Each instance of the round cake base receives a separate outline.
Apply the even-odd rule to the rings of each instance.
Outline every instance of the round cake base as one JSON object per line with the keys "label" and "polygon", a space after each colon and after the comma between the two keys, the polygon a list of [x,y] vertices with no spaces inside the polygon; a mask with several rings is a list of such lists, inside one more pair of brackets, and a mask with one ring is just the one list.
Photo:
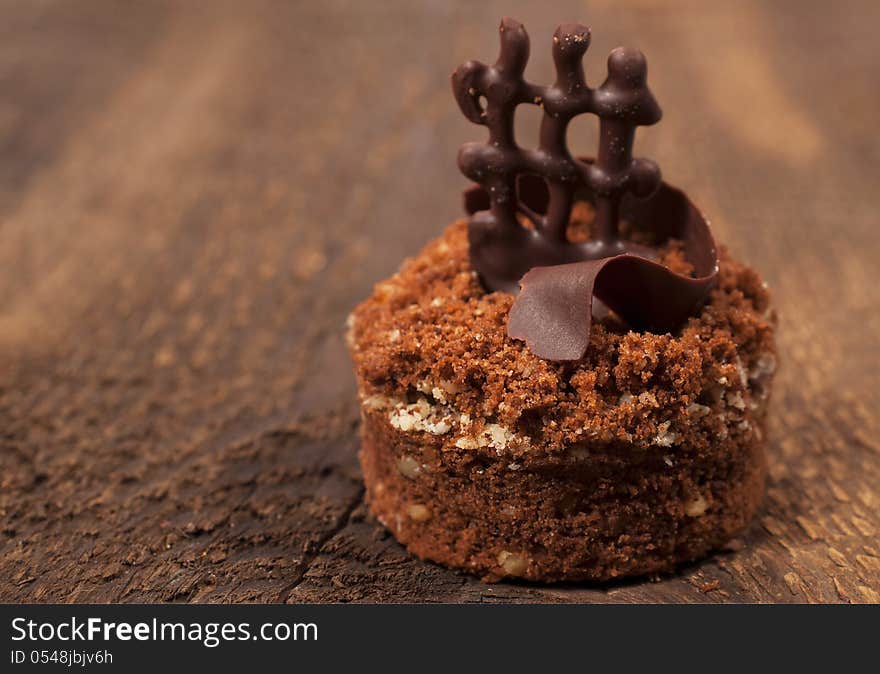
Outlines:
{"label": "round cake base", "polygon": [[758,438],[739,445],[727,442],[712,450],[694,451],[679,446],[673,460],[662,451],[650,451],[624,443],[580,445],[516,462],[484,452],[444,449],[441,438],[428,432],[405,432],[393,427],[381,410],[364,410],[360,458],[371,511],[410,552],[421,558],[481,575],[486,582],[512,577],[535,581],[602,581],[629,576],[669,571],[723,545],[748,523],[762,500],[766,464]]}

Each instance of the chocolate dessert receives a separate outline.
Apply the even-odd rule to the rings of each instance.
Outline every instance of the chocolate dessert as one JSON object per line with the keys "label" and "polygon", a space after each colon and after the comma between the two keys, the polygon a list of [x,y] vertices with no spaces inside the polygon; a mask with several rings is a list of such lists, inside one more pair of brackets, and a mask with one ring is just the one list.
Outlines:
{"label": "chocolate dessert", "polygon": [[[477,184],[464,194],[468,217],[454,223],[372,293],[352,314],[348,339],[358,381],[363,421],[361,459],[371,511],[414,555],[496,580],[512,576],[536,581],[599,580],[671,570],[720,546],[747,524],[761,501],[764,483],[763,425],[776,357],[773,335],[774,318],[766,288],[757,273],[716,246],[705,218],[683,192],[662,181],[656,163],[631,157],[635,127],[660,121],[660,109],[647,86],[645,58],[638,50],[618,48],[609,55],[607,80],[594,90],[585,83],[581,61],[591,39],[587,27],[562,24],[552,39],[557,82],[547,87],[523,80],[530,42],[522,25],[507,18],[501,24],[501,54],[493,67],[470,61],[452,75],[455,98],[468,119],[489,128],[489,142],[465,144],[459,155],[460,169]],[[600,142],[596,159],[571,157],[564,138],[570,119],[586,112],[599,116]],[[539,144],[533,151],[518,146],[513,135],[514,108],[527,103],[544,109]]]}

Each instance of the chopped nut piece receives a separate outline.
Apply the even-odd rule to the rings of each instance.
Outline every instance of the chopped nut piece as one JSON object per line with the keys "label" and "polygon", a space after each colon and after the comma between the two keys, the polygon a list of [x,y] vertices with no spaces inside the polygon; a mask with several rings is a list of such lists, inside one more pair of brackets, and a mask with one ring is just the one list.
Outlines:
{"label": "chopped nut piece", "polygon": [[657,429],[657,433],[653,439],[652,444],[663,447],[669,447],[673,445],[677,439],[677,434],[669,431],[671,423],[669,420],[660,424]]}
{"label": "chopped nut piece", "polygon": [[640,393],[638,397],[639,402],[643,405],[658,406],[658,403],[654,394],[654,393],[645,391],[647,392]]}
{"label": "chopped nut piece", "polygon": [[684,508],[686,514],[691,517],[698,517],[704,515],[708,508],[708,504],[701,494],[692,500],[685,503]]}
{"label": "chopped nut piece", "polygon": [[742,393],[738,391],[734,392],[727,392],[726,396],[726,400],[727,404],[740,410],[745,410],[746,404],[742,396]]}
{"label": "chopped nut piece", "polygon": [[421,471],[421,466],[415,459],[409,456],[403,456],[398,459],[397,464],[398,469],[401,474],[410,479],[415,479]]}
{"label": "chopped nut piece", "polygon": [[526,573],[528,566],[528,560],[522,556],[506,551],[501,551],[498,556],[498,563],[507,575],[517,577],[521,577]]}
{"label": "chopped nut piece", "polygon": [[474,437],[466,436],[459,438],[455,441],[455,446],[461,449],[475,449],[483,447],[491,447],[499,451],[504,450],[511,446],[528,447],[528,439],[519,437],[508,429],[497,424],[491,423],[485,425],[482,431]]}
{"label": "chopped nut piece", "polygon": [[[408,404],[402,399],[388,399],[386,407],[393,407],[388,416],[389,421],[393,427],[403,432],[417,431],[430,433],[436,435],[442,435],[449,432],[452,427],[447,407],[430,404],[424,397],[420,397],[415,403]],[[383,407],[374,403],[371,407],[380,409]],[[363,405],[367,405],[367,398]]]}
{"label": "chopped nut piece", "polygon": [[458,393],[460,389],[458,385],[454,382],[447,380],[440,380],[439,385],[445,392],[452,394]]}
{"label": "chopped nut piece", "polygon": [[431,512],[425,505],[419,504],[412,504],[407,509],[408,516],[415,522],[424,522],[430,520],[432,516]]}

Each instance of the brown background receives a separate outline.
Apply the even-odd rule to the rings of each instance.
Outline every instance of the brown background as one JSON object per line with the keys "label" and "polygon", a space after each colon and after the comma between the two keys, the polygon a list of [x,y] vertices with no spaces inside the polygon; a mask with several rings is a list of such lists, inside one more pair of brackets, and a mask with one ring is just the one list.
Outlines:
{"label": "brown background", "polygon": [[[880,327],[880,287],[877,283],[880,83],[880,3],[874,2],[508,2],[239,2],[136,3],[4,0],[0,8],[0,599],[7,601],[763,601],[880,601],[880,461],[877,338]],[[560,20],[582,20],[595,29],[586,71],[596,84],[609,49],[623,42],[644,49],[650,64],[650,85],[667,114],[659,125],[640,132],[636,152],[657,159],[668,181],[682,185],[713,220],[716,236],[766,275],[781,313],[779,340],[785,363],[777,381],[769,433],[770,479],[765,509],[732,549],[665,579],[601,586],[489,585],[412,559],[366,515],[356,458],[357,406],[341,332],[347,311],[378,281],[459,213],[458,144],[483,135],[457,112],[448,85],[449,72],[466,58],[494,59],[500,12],[522,19],[533,36],[532,80],[550,78],[549,37]],[[574,124],[572,149],[588,153],[595,144],[594,119]],[[536,136],[537,111],[527,110],[521,128],[528,143]]]}

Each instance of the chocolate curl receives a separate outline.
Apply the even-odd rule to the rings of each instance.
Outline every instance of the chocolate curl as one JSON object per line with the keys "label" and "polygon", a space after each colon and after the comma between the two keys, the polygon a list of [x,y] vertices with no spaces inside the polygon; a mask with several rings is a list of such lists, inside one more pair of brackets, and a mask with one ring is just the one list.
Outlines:
{"label": "chocolate curl", "polygon": [[624,317],[631,327],[663,333],[675,329],[704,299],[704,282],[693,279],[683,285],[679,276],[661,265],[627,253],[609,258],[532,269],[521,279],[521,291],[508,316],[508,334],[511,338],[524,340],[534,354],[546,360],[571,361],[583,358],[589,345],[593,310],[593,296],[598,297],[611,309]]}
{"label": "chocolate curl", "polygon": [[[508,336],[525,341],[529,349],[541,358],[554,361],[576,360],[571,355],[585,353],[584,335],[588,345],[592,319],[593,291],[596,278],[607,260],[600,260],[545,267],[535,267],[522,278],[522,293],[511,308],[508,318]],[[544,325],[539,332],[533,328],[538,324]]]}
{"label": "chocolate curl", "polygon": [[[657,191],[647,200],[626,199],[621,202],[621,215],[638,228],[650,226],[661,242],[674,238],[683,242],[686,256],[695,269],[692,276],[679,274],[660,264],[631,254],[550,266],[538,266],[526,273],[520,282],[522,288],[508,315],[508,336],[524,340],[532,352],[545,360],[570,361],[582,359],[588,347],[593,316],[593,296],[597,297],[634,329],[662,332],[673,331],[699,307],[716,281],[718,270],[716,246],[706,219],[682,191],[662,182]],[[541,209],[548,199],[542,184],[531,181],[523,184],[520,194],[532,208]],[[472,214],[486,207],[490,198],[483,188],[476,186],[466,191],[464,197],[466,210]]]}

